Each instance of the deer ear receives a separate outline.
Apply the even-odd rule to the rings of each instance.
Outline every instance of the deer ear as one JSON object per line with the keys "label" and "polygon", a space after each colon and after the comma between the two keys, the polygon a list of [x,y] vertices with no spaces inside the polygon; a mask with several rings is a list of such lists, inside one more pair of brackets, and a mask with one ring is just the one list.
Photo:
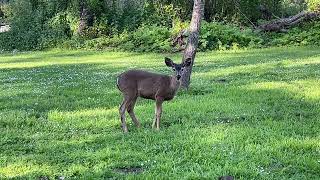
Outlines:
{"label": "deer ear", "polygon": [[191,65],[192,63],[192,59],[190,58],[188,58],[184,61],[183,66],[187,67]]}
{"label": "deer ear", "polygon": [[169,67],[173,67],[173,61],[169,58],[165,57],[165,64]]}

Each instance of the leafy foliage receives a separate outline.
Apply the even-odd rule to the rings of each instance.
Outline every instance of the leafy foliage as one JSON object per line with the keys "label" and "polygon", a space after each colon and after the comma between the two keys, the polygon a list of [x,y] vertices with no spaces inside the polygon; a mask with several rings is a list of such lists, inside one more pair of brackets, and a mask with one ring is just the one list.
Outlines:
{"label": "leafy foliage", "polygon": [[41,12],[37,11],[33,12],[31,3],[27,1],[15,1],[12,7],[12,20],[11,18],[12,26],[11,31],[4,33],[4,34],[0,40],[1,47],[6,50],[7,49],[36,49],[39,39],[41,35],[40,31],[42,26],[41,22]]}
{"label": "leafy foliage", "polygon": [[282,0],[282,6],[281,11],[279,15],[283,16],[281,17],[286,17],[288,16],[297,14],[302,11],[306,9],[307,9],[307,2],[306,4],[304,0],[301,0],[300,3],[296,3],[299,2],[299,1],[295,0]]}
{"label": "leafy foliage", "polygon": [[205,10],[205,16],[207,21],[217,20],[221,21],[234,22],[241,22],[245,24],[250,24],[250,21],[255,22],[259,19],[263,17],[258,7],[262,5],[268,8],[268,10],[274,14],[279,15],[281,7],[281,0],[251,0],[247,1],[239,0],[206,0]]}
{"label": "leafy foliage", "polygon": [[51,14],[52,7],[43,5],[33,4],[32,1],[14,1],[11,5],[11,14],[10,19],[11,30],[8,32],[0,34],[0,47],[4,50],[13,50],[11,49],[25,50],[40,49],[48,47],[54,47],[58,42],[67,38],[70,34],[68,22],[65,14],[57,14],[53,17]]}
{"label": "leafy foliage", "polygon": [[130,48],[123,48],[126,50],[132,50],[140,52],[143,51],[154,51],[163,52],[168,51],[171,49],[170,38],[170,32],[167,28],[163,27],[149,26],[142,26],[133,33],[132,34],[128,36],[128,40],[127,44],[124,45]]}
{"label": "leafy foliage", "polygon": [[304,24],[299,27],[296,27],[291,29],[284,33],[267,33],[264,38],[267,46],[285,46],[296,45],[294,46],[301,45],[315,45],[319,46],[320,44],[320,21],[312,21],[314,22]]}
{"label": "leafy foliage", "polygon": [[312,11],[320,11],[320,0],[305,0],[307,1],[308,9]]}
{"label": "leafy foliage", "polygon": [[[169,0],[147,0],[143,1],[127,0],[113,0],[109,1],[91,0],[84,1],[90,17],[90,25],[84,29],[82,34],[78,33],[80,17],[80,0],[28,0],[22,1],[14,0],[2,7],[3,15],[10,24],[12,30],[0,34],[0,50],[28,50],[52,48],[57,47],[71,49],[83,48],[88,49],[116,49],[140,52],[172,52],[171,40],[183,29],[188,28],[192,7],[192,1]],[[224,1],[207,0],[205,7],[205,20],[202,26],[199,47],[200,51],[260,47],[278,45],[317,45],[317,23],[310,24],[309,28],[300,27],[289,31],[290,35],[262,34],[256,33],[248,27],[243,25],[264,21],[258,7],[263,4],[274,16],[286,16],[307,8],[315,10],[317,6],[318,0],[299,1],[289,0],[281,0],[263,1],[259,0],[249,1],[228,0]]]}
{"label": "leafy foliage", "polygon": [[199,43],[199,49],[203,51],[208,50],[222,50],[236,48],[253,47],[257,47],[261,46],[262,42],[262,39],[250,29],[244,29],[240,30],[238,27],[230,25],[226,25],[219,23],[211,23],[203,22],[201,29],[201,33]]}
{"label": "leafy foliage", "polygon": [[84,48],[87,49],[114,49],[130,51],[139,52],[167,52],[171,50],[170,33],[169,29],[165,27],[151,26],[140,26],[136,31],[128,33],[129,32],[125,31],[118,35],[115,35],[111,37],[105,36],[93,39],[86,40],[81,37],[75,37],[68,41],[66,41],[60,45],[60,47],[70,49]]}

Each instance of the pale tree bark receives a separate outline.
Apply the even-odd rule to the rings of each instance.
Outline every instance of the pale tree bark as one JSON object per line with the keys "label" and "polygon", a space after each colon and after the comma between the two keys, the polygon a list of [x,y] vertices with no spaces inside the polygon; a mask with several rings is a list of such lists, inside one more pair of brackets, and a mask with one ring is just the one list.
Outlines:
{"label": "pale tree bark", "polygon": [[194,0],[194,3],[192,17],[189,29],[189,36],[188,41],[183,57],[182,61],[183,63],[186,59],[191,58],[192,62],[192,65],[186,68],[186,72],[184,74],[181,79],[181,87],[184,88],[188,88],[190,84],[190,79],[192,71],[192,66],[194,63],[194,61],[198,45],[199,37],[199,33],[201,24],[202,16],[203,18],[204,4],[204,0]]}
{"label": "pale tree bark", "polygon": [[299,14],[285,18],[279,19],[260,26],[258,28],[259,30],[269,32],[284,32],[289,28],[297,25],[303,22],[309,21],[315,19],[319,19],[320,17],[320,13],[318,12],[300,12]]}

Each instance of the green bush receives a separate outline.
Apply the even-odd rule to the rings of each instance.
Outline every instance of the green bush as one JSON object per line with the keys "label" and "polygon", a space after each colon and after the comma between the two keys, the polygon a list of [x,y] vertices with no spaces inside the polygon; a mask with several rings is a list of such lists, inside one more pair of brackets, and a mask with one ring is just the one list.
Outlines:
{"label": "green bush", "polygon": [[171,51],[171,41],[170,43],[171,34],[169,29],[164,27],[152,26],[142,26],[135,31],[128,33],[130,32],[124,31],[123,33],[109,37],[108,36],[104,36],[92,39],[86,39],[82,37],[74,37],[67,41],[58,46],[67,49],[76,49],[80,48],[91,49],[115,49],[128,51],[143,52],[166,52]]}
{"label": "green bush", "polygon": [[88,40],[84,41],[83,42],[83,48],[88,49],[94,49],[98,50],[105,49],[109,49],[114,50],[121,49],[120,47],[129,51],[133,51],[134,47],[135,46],[128,46],[128,43],[130,43],[128,40],[128,33],[126,32],[121,33],[123,34],[116,35],[112,37],[108,37],[106,36]]}
{"label": "green bush", "polygon": [[25,1],[15,1],[12,5],[12,13],[13,17],[10,19],[11,25],[11,30],[1,35],[0,45],[1,49],[6,50],[16,49],[23,50],[36,49],[37,45],[39,41],[41,27],[41,23],[38,22],[41,18],[39,12],[32,12],[31,2]]}
{"label": "green bush", "polygon": [[[171,47],[170,37],[170,33],[169,29],[165,27],[149,26],[142,26],[139,28],[131,34],[129,35],[127,43],[131,43],[126,45],[121,47],[125,50],[131,50],[139,52],[148,52],[152,51],[157,52],[161,52],[170,51]],[[126,49],[129,44],[134,49]]]}
{"label": "green bush", "polygon": [[[170,29],[165,27],[153,26],[149,26],[145,25],[132,32],[125,31],[121,34],[110,37],[102,37],[90,40],[87,40],[82,43],[84,44],[77,47],[89,49],[107,49],[105,48],[114,49],[119,49],[127,51],[146,52],[169,52],[173,50],[171,42],[171,38],[176,35],[179,31],[177,26],[185,28],[185,23],[180,22]],[[219,23],[211,23],[203,22],[199,42],[199,51],[214,50],[219,50],[241,48],[258,47],[262,47],[262,39],[258,35],[254,33],[249,29],[244,29],[242,30],[236,26],[226,25]]]}
{"label": "green bush", "polygon": [[312,21],[314,22],[306,23],[298,27],[293,28],[289,30],[285,33],[268,33],[264,35],[264,37],[266,41],[266,46],[292,46],[313,45],[320,45],[320,21]]}
{"label": "green bush", "polygon": [[66,49],[80,49],[84,48],[85,43],[85,39],[79,36],[73,36],[73,37],[62,42],[56,46],[57,48]]}
{"label": "green bush", "polygon": [[302,11],[306,9],[307,9],[307,3],[306,5],[305,1],[289,0],[282,0],[281,3],[281,8],[280,13],[277,14],[280,16],[285,17],[297,14]]}
{"label": "green bush", "polygon": [[56,47],[57,45],[62,43],[68,39],[72,36],[72,34],[67,18],[67,14],[63,13],[59,13],[45,23],[41,32],[41,36],[39,37],[39,41],[38,48],[41,49]]}
{"label": "green bush", "polygon": [[311,11],[320,11],[320,0],[305,0],[307,1],[308,9]]}
{"label": "green bush", "polygon": [[20,50],[32,50],[53,47],[65,40],[67,38],[71,36],[70,29],[66,20],[66,15],[57,13],[55,17],[49,18],[48,12],[47,7],[40,7],[35,9],[33,4],[29,1],[13,1],[10,7],[11,9],[11,13],[9,19],[11,28],[9,32],[3,33],[0,36],[0,49],[5,50],[11,50],[15,49]]}
{"label": "green bush", "polygon": [[260,47],[262,44],[262,39],[250,29],[248,28],[244,29],[240,29],[240,28],[235,26],[222,24],[220,23],[211,23],[203,22],[201,28],[200,38],[199,43],[199,48],[201,51],[210,50],[219,50],[236,48],[255,47]]}

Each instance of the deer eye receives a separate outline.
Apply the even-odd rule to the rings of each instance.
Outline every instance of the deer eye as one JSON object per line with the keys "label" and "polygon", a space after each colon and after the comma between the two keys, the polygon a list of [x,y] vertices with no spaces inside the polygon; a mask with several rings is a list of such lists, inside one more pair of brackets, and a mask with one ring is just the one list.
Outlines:
{"label": "deer eye", "polygon": [[176,71],[175,67],[174,69],[173,67],[173,71]]}

